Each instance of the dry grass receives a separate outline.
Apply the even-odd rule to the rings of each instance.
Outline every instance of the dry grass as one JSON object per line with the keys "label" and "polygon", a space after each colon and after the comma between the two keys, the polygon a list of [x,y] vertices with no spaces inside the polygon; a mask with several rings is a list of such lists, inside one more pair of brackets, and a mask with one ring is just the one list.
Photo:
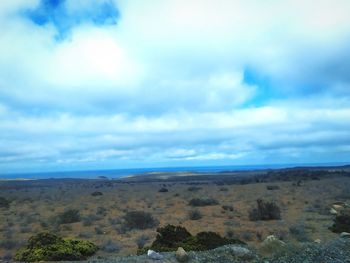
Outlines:
{"label": "dry grass", "polygon": [[[11,254],[33,234],[45,230],[53,231],[62,236],[77,237],[87,239],[104,248],[98,254],[118,253],[122,255],[135,253],[138,247],[149,244],[155,237],[156,233],[155,228],[141,230],[124,228],[123,218],[128,211],[143,211],[149,213],[158,221],[160,226],[168,224],[184,226],[193,234],[203,231],[212,231],[217,232],[221,235],[233,235],[255,246],[267,235],[274,234],[286,240],[314,239],[329,240],[336,235],[327,229],[332,223],[333,216],[327,214],[327,210],[333,202],[338,201],[337,197],[349,189],[350,178],[333,178],[305,182],[301,187],[293,186],[292,182],[273,183],[280,188],[272,191],[267,190],[268,183],[257,183],[242,185],[230,185],[220,186],[211,183],[200,185],[200,189],[193,191],[188,190],[189,184],[179,182],[166,185],[168,192],[158,192],[164,184],[154,183],[101,185],[80,183],[76,184],[60,184],[55,187],[23,188],[16,190],[1,190],[1,195],[12,201],[10,209],[0,209],[0,258]],[[250,209],[256,205],[257,198],[274,200],[281,209],[282,220],[260,221],[253,222],[248,219]],[[195,209],[203,216],[198,220],[190,220],[189,215],[193,209],[188,203],[194,198],[208,198],[212,198],[218,201],[217,205],[199,207]],[[69,209],[77,209],[82,221],[69,224],[55,224],[58,215],[63,213]],[[103,193],[103,195],[91,196],[96,191]],[[223,206],[233,206],[233,210],[223,208]]]}

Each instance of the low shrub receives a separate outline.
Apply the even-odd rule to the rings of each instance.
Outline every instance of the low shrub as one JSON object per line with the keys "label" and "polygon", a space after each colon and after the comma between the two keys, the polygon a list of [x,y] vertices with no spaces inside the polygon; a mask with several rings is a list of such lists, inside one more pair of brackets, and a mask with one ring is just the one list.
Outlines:
{"label": "low shrub", "polygon": [[202,213],[201,215],[200,211],[196,210],[191,210],[190,212],[189,210],[188,216],[190,220],[198,220],[202,218]]}
{"label": "low shrub", "polygon": [[32,231],[31,227],[27,226],[24,226],[20,227],[20,232],[23,233],[30,233]]}
{"label": "low shrub", "polygon": [[196,207],[207,206],[217,205],[219,204],[218,201],[212,198],[203,199],[201,198],[194,198],[189,201],[189,205]]}
{"label": "low shrub", "polygon": [[267,190],[277,190],[281,188],[277,185],[268,185],[266,186]]}
{"label": "low shrub", "polygon": [[83,260],[92,255],[95,254],[98,249],[98,247],[89,241],[85,241],[73,239],[64,239],[53,234],[49,233],[43,232],[29,238],[27,246],[16,253],[14,260],[19,261],[31,262],[42,261],[60,261]]}
{"label": "low shrub", "polygon": [[186,189],[191,192],[195,192],[201,190],[202,188],[201,187],[191,186]]}
{"label": "low shrub", "polygon": [[179,226],[167,225],[167,226],[156,229],[158,233],[155,241],[153,242],[151,247],[155,247],[156,246],[161,247],[165,247],[169,248],[173,246],[176,242],[177,243],[181,242],[191,237],[191,235],[187,230],[186,228]]}
{"label": "low shrub", "polygon": [[218,234],[214,232],[201,232],[196,235],[197,244],[198,243],[199,244],[198,249],[199,247],[199,250],[205,249],[203,250],[208,250],[213,249],[217,247],[225,245],[234,243],[235,244],[243,244],[243,242],[235,239],[230,239],[223,237],[222,237]]}
{"label": "low shrub", "polygon": [[146,247],[138,250],[138,254],[142,254],[146,252],[150,249],[157,251],[176,251],[179,247],[183,247],[187,251],[202,251],[211,249],[228,244],[246,244],[238,239],[231,239],[223,237],[216,233],[212,232],[199,232],[196,236],[192,236],[184,227],[178,226],[168,225],[157,229],[158,233],[155,240],[150,247]]}
{"label": "low shrub", "polygon": [[104,207],[98,207],[96,211],[96,215],[101,216],[103,217],[107,215],[107,209]]}
{"label": "low shrub", "polygon": [[16,247],[16,242],[12,240],[8,239],[6,240],[4,240],[0,241],[0,248],[7,249],[5,250],[10,250]]}
{"label": "low shrub", "polygon": [[130,211],[132,212],[127,212],[123,218],[124,220],[124,226],[128,229],[145,229],[152,228],[158,225],[159,223],[151,214],[143,211]]}
{"label": "low shrub", "polygon": [[91,196],[102,196],[103,194],[103,193],[99,191],[94,191],[96,192],[91,193]]}
{"label": "low shrub", "polygon": [[347,209],[341,210],[339,214],[334,218],[334,222],[332,226],[330,228],[331,231],[337,233],[346,232],[350,232],[350,210],[348,207]]}
{"label": "low shrub", "polygon": [[6,262],[11,262],[11,260],[13,256],[11,252],[7,252],[2,256],[0,258],[0,263],[1,261]]}
{"label": "low shrub", "polygon": [[229,205],[224,205],[223,204],[222,209],[226,211],[232,211],[230,212],[234,211],[234,210],[233,206]]}
{"label": "low shrub", "polygon": [[118,218],[108,218],[109,223],[112,225],[116,225],[121,223],[121,220]]}
{"label": "low shrub", "polygon": [[81,220],[80,214],[78,210],[74,209],[69,209],[62,213],[58,216],[58,224],[67,224],[71,223],[80,222]]}
{"label": "low shrub", "polygon": [[82,218],[83,227],[84,226],[89,226],[93,225],[94,222],[100,219],[98,216],[91,214],[89,215],[88,215]]}
{"label": "low shrub", "polygon": [[95,227],[94,229],[96,234],[99,235],[105,234],[105,233],[101,227]]}
{"label": "low shrub", "polygon": [[243,240],[248,241],[252,241],[254,240],[254,236],[256,236],[251,232],[243,232],[240,236]]}
{"label": "low shrub", "polygon": [[89,239],[93,237],[93,234],[88,232],[81,232],[83,233],[79,233],[78,237],[85,239]]}
{"label": "low shrub", "polygon": [[0,197],[0,208],[7,208],[5,209],[9,208],[10,204],[10,201],[3,197]]}
{"label": "low shrub", "polygon": [[251,221],[266,220],[280,220],[281,218],[281,214],[280,209],[274,202],[264,201],[262,199],[258,199],[257,202],[257,208],[252,209],[249,213],[249,218]]}
{"label": "low shrub", "polygon": [[119,244],[115,242],[111,241],[113,240],[108,240],[108,241],[102,244],[101,246],[101,250],[108,253],[115,253],[119,252],[121,248]]}
{"label": "low shrub", "polygon": [[159,189],[159,191],[157,191],[163,193],[164,192],[168,192],[168,189],[163,187],[164,188]]}
{"label": "low shrub", "polygon": [[297,241],[301,242],[305,242],[310,241],[310,239],[307,235],[305,228],[305,225],[301,224],[296,224],[298,225],[294,225],[290,227],[289,228],[289,232]]}
{"label": "low shrub", "polygon": [[136,242],[138,249],[142,249],[145,245],[149,239],[149,237],[144,235],[141,236],[136,239]]}

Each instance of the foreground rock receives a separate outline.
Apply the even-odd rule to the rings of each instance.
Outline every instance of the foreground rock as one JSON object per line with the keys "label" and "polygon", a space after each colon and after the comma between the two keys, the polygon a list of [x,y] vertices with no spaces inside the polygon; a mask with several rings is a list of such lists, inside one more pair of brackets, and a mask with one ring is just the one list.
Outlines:
{"label": "foreground rock", "polygon": [[148,250],[147,255],[150,259],[156,260],[160,260],[164,258],[162,255],[152,250]]}
{"label": "foreground rock", "polygon": [[341,238],[350,238],[350,233],[346,232],[342,232],[340,235]]}
{"label": "foreground rock", "polygon": [[269,255],[277,253],[284,249],[286,247],[286,243],[280,240],[273,235],[270,235],[264,240],[260,246],[259,251],[264,255]]}
{"label": "foreground rock", "polygon": [[[284,249],[269,257],[263,257],[262,255],[258,255],[255,251],[245,246],[237,245],[226,245],[212,250],[195,252],[193,251],[188,252],[189,259],[188,263],[243,263],[247,262],[256,263],[310,263],[321,262],[323,263],[350,262],[350,239],[344,238],[340,238],[328,243],[323,244],[318,244],[313,242],[300,244],[300,246],[293,246],[289,244],[286,244]],[[161,260],[150,260],[147,255],[123,257],[105,258],[107,259],[96,258],[84,262],[99,263],[105,263],[109,262],[114,263],[153,263],[157,262],[166,263],[178,263],[175,252],[165,252],[160,253],[164,258]]]}
{"label": "foreground rock", "polygon": [[176,259],[180,262],[187,262],[189,259],[189,257],[186,251],[181,247],[180,246],[176,252]]}

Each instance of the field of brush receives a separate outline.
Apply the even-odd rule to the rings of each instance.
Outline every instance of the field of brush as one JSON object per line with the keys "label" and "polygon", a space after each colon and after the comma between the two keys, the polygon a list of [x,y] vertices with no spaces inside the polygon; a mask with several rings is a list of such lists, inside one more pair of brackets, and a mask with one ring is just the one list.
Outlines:
{"label": "field of brush", "polygon": [[[59,179],[24,181],[0,181],[0,244],[0,257],[4,259],[11,258],[17,249],[24,245],[30,236],[43,231],[50,231],[63,237],[74,237],[91,241],[100,247],[99,256],[135,254],[138,248],[151,244],[157,233],[157,227],[169,224],[183,226],[192,234],[204,231],[212,231],[231,238],[237,238],[253,246],[258,246],[265,237],[272,234],[280,239],[290,242],[304,242],[319,239],[323,242],[334,238],[338,235],[330,231],[336,209],[349,203],[350,199],[350,180],[349,171],[345,169],[300,169],[237,173],[226,172],[208,175],[147,175],[119,180],[101,179],[97,180]],[[279,211],[271,211],[271,220],[254,219],[258,198],[273,205]]]}

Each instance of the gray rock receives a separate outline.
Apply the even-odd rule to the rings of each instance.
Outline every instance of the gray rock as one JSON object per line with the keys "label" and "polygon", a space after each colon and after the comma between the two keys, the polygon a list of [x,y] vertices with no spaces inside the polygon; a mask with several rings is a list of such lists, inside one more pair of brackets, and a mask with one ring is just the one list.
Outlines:
{"label": "gray rock", "polygon": [[247,248],[240,246],[231,246],[227,248],[229,252],[230,253],[235,257],[245,260],[253,259],[255,257],[253,253]]}
{"label": "gray rock", "polygon": [[350,233],[346,232],[342,232],[340,235],[341,238],[350,238]]}
{"label": "gray rock", "polygon": [[160,253],[158,253],[152,250],[148,250],[147,255],[150,259],[156,260],[160,260],[164,258],[163,257]]}
{"label": "gray rock", "polygon": [[336,215],[339,213],[333,208],[331,208],[329,212],[330,212],[331,215]]}
{"label": "gray rock", "polygon": [[276,237],[274,235],[270,235],[264,240],[260,246],[259,251],[264,254],[272,254],[282,250],[286,245],[286,243],[280,240]]}
{"label": "gray rock", "polygon": [[176,252],[176,259],[180,262],[187,262],[189,259],[189,257],[186,251],[181,247],[179,247]]}

